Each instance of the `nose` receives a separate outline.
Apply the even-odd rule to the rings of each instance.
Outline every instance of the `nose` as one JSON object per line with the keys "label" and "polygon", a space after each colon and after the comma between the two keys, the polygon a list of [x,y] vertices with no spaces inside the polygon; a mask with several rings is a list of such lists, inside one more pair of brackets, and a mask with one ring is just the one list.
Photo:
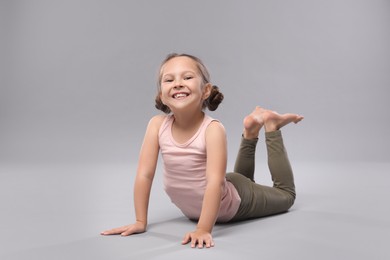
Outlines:
{"label": "nose", "polygon": [[176,79],[178,80],[175,80],[174,88],[177,89],[179,89],[183,87],[183,85],[181,79]]}

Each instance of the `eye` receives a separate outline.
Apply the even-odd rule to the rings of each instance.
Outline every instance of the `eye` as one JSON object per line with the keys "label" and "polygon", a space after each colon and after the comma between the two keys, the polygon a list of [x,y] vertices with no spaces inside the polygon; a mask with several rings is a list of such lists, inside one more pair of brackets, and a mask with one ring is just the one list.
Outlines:
{"label": "eye", "polygon": [[163,82],[168,82],[166,83],[173,82],[173,80],[168,78],[169,79],[164,79]]}
{"label": "eye", "polygon": [[189,80],[193,78],[193,76],[185,76],[184,78],[185,80]]}

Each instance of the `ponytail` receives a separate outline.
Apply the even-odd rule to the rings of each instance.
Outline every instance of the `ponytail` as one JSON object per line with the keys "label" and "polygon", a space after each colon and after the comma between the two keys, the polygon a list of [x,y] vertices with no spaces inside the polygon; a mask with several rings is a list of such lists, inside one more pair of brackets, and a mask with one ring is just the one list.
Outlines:
{"label": "ponytail", "polygon": [[218,108],[219,104],[223,101],[224,97],[224,95],[220,92],[218,87],[215,85],[214,84],[211,88],[210,94],[208,98],[205,101],[203,105],[204,109],[206,106],[210,111],[214,111]]}

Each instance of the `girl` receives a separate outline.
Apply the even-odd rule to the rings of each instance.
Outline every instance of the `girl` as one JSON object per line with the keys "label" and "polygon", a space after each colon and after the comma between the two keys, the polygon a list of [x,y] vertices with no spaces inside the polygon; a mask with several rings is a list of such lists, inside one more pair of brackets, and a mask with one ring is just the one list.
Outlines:
{"label": "girl", "polygon": [[[250,114],[244,118],[242,139],[233,173],[226,174],[227,150],[225,129],[222,124],[204,113],[205,107],[214,112],[223,99],[223,95],[218,88],[210,83],[210,76],[204,64],[196,57],[186,54],[171,54],[162,62],[158,82],[158,93],[156,99],[156,107],[167,114],[153,117],[147,127],[140,154],[134,188],[134,198],[136,221],[132,224],[102,232],[102,235],[120,234],[125,236],[146,231],[149,198],[159,152],[162,154],[164,170],[164,188],[173,203],[190,219],[197,221],[196,230],[185,234],[182,244],[191,243],[191,247],[212,247],[214,244],[211,233],[216,222],[230,222],[260,217],[285,212],[293,205],[295,198],[295,190],[292,170],[283,143],[280,128],[292,122],[297,123],[304,118],[296,114],[281,114],[258,107]],[[255,149],[260,129],[264,127],[268,156],[268,163],[274,186],[270,187],[259,185],[254,182]]]}

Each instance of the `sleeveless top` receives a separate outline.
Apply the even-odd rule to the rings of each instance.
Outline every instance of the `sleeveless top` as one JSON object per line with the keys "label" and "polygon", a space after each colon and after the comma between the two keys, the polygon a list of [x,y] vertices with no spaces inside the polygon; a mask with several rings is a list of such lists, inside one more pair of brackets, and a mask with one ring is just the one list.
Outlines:
{"label": "sleeveless top", "polygon": [[[204,119],[196,134],[184,143],[177,143],[172,136],[172,126],[174,119],[174,115],[168,115],[163,122],[159,130],[159,143],[163,160],[163,168],[164,174],[163,176],[164,188],[173,203],[182,211],[184,215],[190,219],[196,220],[200,217],[204,195],[207,183],[206,178],[206,164],[207,156],[205,135],[206,129],[212,121],[218,121],[204,114]],[[239,207],[241,200],[236,188],[229,182],[225,178],[223,186],[221,201],[217,222],[226,222],[232,219],[235,215]]]}

